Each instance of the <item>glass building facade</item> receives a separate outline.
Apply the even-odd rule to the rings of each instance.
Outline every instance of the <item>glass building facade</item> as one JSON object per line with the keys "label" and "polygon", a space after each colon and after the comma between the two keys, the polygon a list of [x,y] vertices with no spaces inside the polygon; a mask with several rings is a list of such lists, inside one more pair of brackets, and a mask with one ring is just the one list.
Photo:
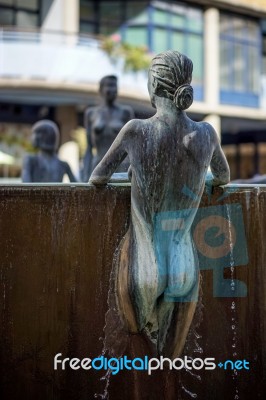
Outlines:
{"label": "glass building facade", "polygon": [[255,20],[242,17],[229,15],[221,13],[220,22],[220,102],[230,104],[258,107],[259,103],[260,85],[260,80],[262,64],[262,37],[259,22]]}
{"label": "glass building facade", "polygon": [[26,28],[37,27],[40,25],[40,16],[39,12],[40,8],[40,0],[0,0],[0,26],[14,26]]}
{"label": "glass building facade", "polygon": [[[174,49],[184,53],[192,59],[194,65],[193,78],[193,83],[195,90],[195,100],[204,100],[204,50],[204,9],[177,1],[145,1],[123,0],[110,1],[80,0],[80,32],[107,35],[114,35],[122,41],[135,45],[145,45],[149,51],[155,54],[168,49]],[[266,50],[265,28],[263,34],[261,21],[241,15],[228,14],[221,12],[219,24],[220,38],[220,104],[227,104],[254,107],[259,107],[260,102],[261,80],[263,68],[266,74]]]}
{"label": "glass building facade", "polygon": [[195,90],[195,98],[200,101],[203,97],[203,11],[199,8],[175,2],[151,1],[104,1],[80,0],[80,28],[81,32],[107,35],[116,35],[123,41],[133,45],[146,46],[151,53],[158,53],[170,49],[177,50],[184,53],[194,61],[193,83]]}

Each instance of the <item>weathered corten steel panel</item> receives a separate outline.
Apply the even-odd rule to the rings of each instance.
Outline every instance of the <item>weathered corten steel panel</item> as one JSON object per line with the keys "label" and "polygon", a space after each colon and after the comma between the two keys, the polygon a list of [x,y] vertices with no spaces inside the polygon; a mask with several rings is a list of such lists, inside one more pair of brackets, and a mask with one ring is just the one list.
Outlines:
{"label": "weathered corten steel panel", "polygon": [[[85,185],[63,186],[17,186],[0,188],[0,302],[1,324],[0,349],[1,364],[0,379],[0,399],[77,400],[94,399],[96,394],[103,394],[107,381],[102,379],[104,371],[54,370],[53,361],[55,354],[62,353],[64,357],[93,358],[102,354],[105,319],[105,314],[108,308],[107,300],[113,255],[128,226],[130,203],[130,187],[110,186],[100,189]],[[201,293],[196,313],[183,355],[195,357],[215,357],[216,361],[247,359],[250,363],[250,370],[233,371],[216,368],[212,371],[156,371],[150,376],[144,371],[124,371],[110,377],[108,390],[110,400],[209,399],[264,399],[266,387],[266,225],[266,187],[243,187],[221,200],[223,189],[216,189],[210,200],[205,193],[201,206],[205,207],[238,203],[242,205],[245,233],[248,249],[248,265],[224,269],[224,278],[239,279],[247,285],[248,295],[241,298],[213,297],[213,270],[202,271]],[[150,355],[145,337],[139,335],[131,335],[125,354],[130,358]]]}

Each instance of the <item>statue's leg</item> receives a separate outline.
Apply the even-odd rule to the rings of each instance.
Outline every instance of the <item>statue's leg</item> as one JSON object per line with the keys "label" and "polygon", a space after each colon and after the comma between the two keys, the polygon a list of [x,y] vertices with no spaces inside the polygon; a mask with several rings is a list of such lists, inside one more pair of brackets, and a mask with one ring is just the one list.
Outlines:
{"label": "statue's leg", "polygon": [[194,313],[198,296],[198,260],[191,237],[188,233],[178,242],[173,242],[169,248],[168,284],[163,297],[158,305],[159,333],[159,340],[158,347],[160,352],[172,357],[180,355],[182,351]]}
{"label": "statue's leg", "polygon": [[132,333],[138,333],[138,328],[136,318],[136,316],[130,296],[129,287],[129,265],[131,257],[130,256],[130,245],[131,229],[129,229],[125,236],[120,244],[119,254],[117,260],[117,289],[116,287],[118,307],[121,317],[124,322],[126,330]]}
{"label": "statue's leg", "polygon": [[139,332],[146,328],[151,332],[158,331],[157,308],[157,299],[163,292],[167,283],[167,274],[160,278],[153,249],[150,239],[145,242],[146,235],[140,234],[136,228],[131,226],[121,245],[119,255],[117,262],[117,297],[120,312],[127,328],[131,332]]}
{"label": "statue's leg", "polygon": [[166,318],[165,312],[171,312],[168,328],[163,325],[163,320],[161,315],[162,324],[160,324],[159,338],[159,342],[158,347],[161,354],[172,359],[179,357],[182,353],[185,343],[193,318],[197,305],[197,301],[190,301],[192,297],[193,299],[197,298],[199,286],[199,280],[197,280],[194,287],[189,295],[188,299],[184,298],[182,299],[183,301],[176,302],[175,300],[172,302],[166,301],[168,302],[163,301],[161,308],[161,314],[165,314],[164,318]]}

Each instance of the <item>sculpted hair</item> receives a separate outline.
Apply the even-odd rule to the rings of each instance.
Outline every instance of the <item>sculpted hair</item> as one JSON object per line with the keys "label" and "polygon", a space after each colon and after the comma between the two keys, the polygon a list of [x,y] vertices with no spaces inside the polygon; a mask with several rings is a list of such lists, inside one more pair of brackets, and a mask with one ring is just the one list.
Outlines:
{"label": "sculpted hair", "polygon": [[116,75],[106,75],[108,76],[104,76],[103,79],[102,77],[99,83],[99,90],[101,93],[102,88],[107,80],[111,79],[115,81],[117,83],[118,80]]}
{"label": "sculpted hair", "polygon": [[152,61],[150,69],[155,80],[154,82],[155,94],[161,97],[167,97],[173,101],[178,109],[184,110],[190,107],[193,101],[193,89],[190,84],[192,79],[193,63],[189,58],[177,51],[166,51],[155,56]]}
{"label": "sculpted hair", "polygon": [[37,122],[32,126],[32,132],[34,132],[38,131],[42,134],[41,144],[40,148],[41,148],[45,150],[55,150],[58,148],[59,142],[60,133],[58,127],[54,121],[44,119]]}

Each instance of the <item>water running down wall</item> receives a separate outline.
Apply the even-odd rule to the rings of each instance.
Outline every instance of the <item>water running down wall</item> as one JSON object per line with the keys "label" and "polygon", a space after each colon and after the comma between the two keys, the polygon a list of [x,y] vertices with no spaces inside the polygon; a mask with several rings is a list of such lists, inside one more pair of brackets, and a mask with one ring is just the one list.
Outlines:
{"label": "water running down wall", "polygon": [[[250,370],[231,371],[218,368],[212,371],[154,371],[150,377],[146,371],[123,371],[103,379],[106,371],[75,371],[70,369],[53,371],[54,354],[62,353],[63,357],[93,358],[103,354],[105,317],[108,307],[107,301],[113,257],[115,251],[128,226],[130,206],[130,187],[121,185],[97,189],[89,185],[31,186],[1,186],[0,191],[0,310],[1,314],[0,357],[0,394],[2,399],[81,399],[107,398],[111,400],[164,399],[169,400],[203,399],[263,399],[266,388],[266,257],[266,187],[231,187],[227,189],[217,188],[211,197],[205,193],[201,203],[202,210],[207,210],[206,218],[211,215],[211,206],[217,215],[223,209],[229,220],[230,234],[240,235],[240,239],[235,246],[237,263],[232,260],[233,250],[229,252],[227,265],[220,265],[218,282],[213,278],[217,271],[214,260],[202,266],[202,284],[196,312],[183,354],[190,357],[214,357],[216,361],[247,359],[250,363]],[[147,342],[142,335],[132,335],[127,339],[125,353],[129,358],[151,356]],[[220,282],[227,279],[231,292],[238,290],[237,280],[243,283],[239,297],[221,297]],[[240,203],[244,226],[239,229],[239,215],[233,210]]]}

